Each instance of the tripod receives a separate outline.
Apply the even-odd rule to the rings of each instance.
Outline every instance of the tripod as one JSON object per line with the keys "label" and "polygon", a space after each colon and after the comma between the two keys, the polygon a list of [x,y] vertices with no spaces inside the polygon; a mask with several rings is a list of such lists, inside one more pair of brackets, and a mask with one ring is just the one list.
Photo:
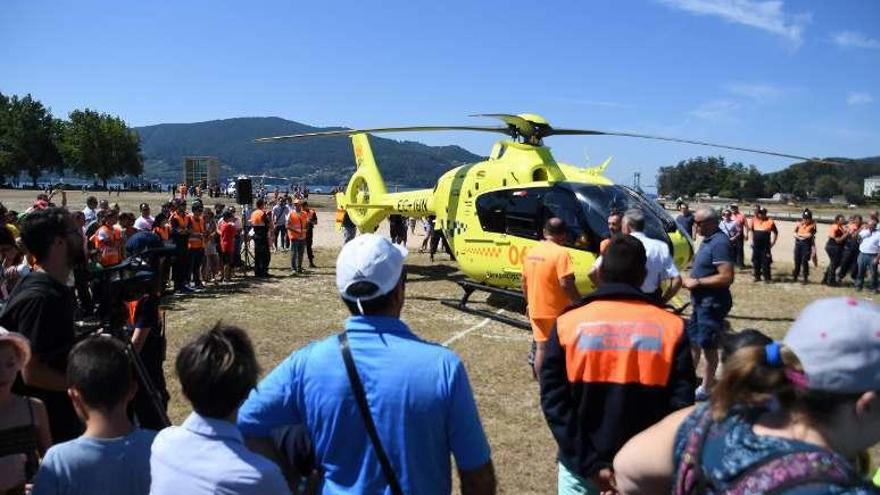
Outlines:
{"label": "tripod", "polygon": [[[249,236],[248,232],[250,228],[249,219],[243,214],[242,223],[242,234],[241,249],[240,253],[241,257],[241,264],[240,268],[243,274],[246,275],[248,271],[253,270],[254,264],[254,256],[251,238]],[[244,213],[244,205],[240,205]]]}

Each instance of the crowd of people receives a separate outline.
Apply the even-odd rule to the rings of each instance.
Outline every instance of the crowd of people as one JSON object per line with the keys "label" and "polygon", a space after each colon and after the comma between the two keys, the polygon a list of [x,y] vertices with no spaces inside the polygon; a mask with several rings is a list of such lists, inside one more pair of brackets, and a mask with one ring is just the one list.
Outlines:
{"label": "crowd of people", "polygon": [[[644,213],[638,209],[612,213],[607,220],[611,236],[600,244],[601,253],[589,275],[597,289],[583,296],[574,284],[574,268],[565,247],[566,226],[558,217],[546,221],[542,241],[528,251],[522,266],[523,291],[534,342],[528,360],[539,383],[542,410],[558,446],[558,494],[609,493],[879,493],[868,479],[867,449],[880,440],[880,414],[876,410],[880,382],[873,370],[880,362],[880,306],[869,301],[846,297],[818,300],[805,308],[780,344],[754,328],[733,333],[725,320],[733,302],[730,289],[735,277],[739,239],[727,227],[732,212],[702,207],[691,213],[685,206],[678,222],[682,230],[701,240],[688,273],[680,273],[673,263],[667,244],[644,236]],[[667,305],[681,288],[690,292],[691,315],[687,322]],[[802,237],[811,218],[806,214],[799,231]],[[828,314],[841,315],[828,326]],[[767,212],[758,211],[759,222]]]}
{"label": "crowd of people", "polygon": [[[464,364],[452,350],[424,341],[400,317],[406,302],[406,247],[375,234],[362,234],[345,243],[336,260],[335,279],[340,301],[351,314],[338,333],[295,351],[260,380],[260,364],[246,329],[218,324],[193,336],[174,356],[174,372],[192,412],[180,426],[164,425],[144,395],[132,353],[138,353],[162,392],[167,388],[150,352],[166,351],[156,300],[165,289],[182,293],[202,289],[213,273],[209,243],[216,243],[219,267],[235,268],[235,242],[254,242],[255,274],[266,276],[270,253],[290,251],[292,272],[301,274],[309,252],[307,232],[316,222],[303,198],[261,198],[239,218],[233,208],[203,206],[178,197],[153,218],[148,204],[130,216],[89,197],[85,210],[72,213],[45,198],[12,227],[0,228],[0,256],[25,256],[26,271],[12,259],[2,274],[10,289],[0,319],[0,492],[65,493],[257,493],[451,493],[452,456],[463,494],[488,494],[497,492],[492,455]],[[880,305],[847,296],[812,302],[796,319],[781,343],[753,330],[728,334],[725,320],[730,308],[737,245],[723,226],[725,214],[703,206],[693,213],[693,234],[703,237],[689,270],[681,273],[671,262],[669,247],[644,235],[645,213],[633,209],[608,218],[611,232],[590,275],[598,289],[583,296],[574,284],[574,268],[562,242],[567,228],[558,217],[546,221],[543,241],[529,251],[523,264],[523,288],[533,332],[532,370],[539,385],[540,405],[557,447],[557,493],[878,493],[868,480],[864,451],[880,439],[880,357]],[[120,320],[127,330],[123,339],[107,334],[77,335],[74,312],[83,310],[82,290],[97,298],[93,285],[76,280],[91,258],[109,272],[126,257],[165,245],[173,256],[157,255],[150,284],[124,289]],[[681,290],[689,291],[693,314],[687,321],[665,306]]]}
{"label": "crowd of people", "polygon": [[[841,214],[836,215],[827,230],[824,247],[829,259],[829,264],[823,272],[821,284],[831,286],[852,285],[858,292],[867,289],[879,294],[878,267],[880,260],[880,229],[878,225],[878,210],[865,216],[854,214],[847,217]],[[740,212],[737,204],[731,204],[723,209],[720,229],[729,239],[737,268],[746,269],[744,250],[745,243],[749,242],[752,252],[751,262],[755,282],[772,283],[773,249],[780,235],[778,226],[765,207],[756,204],[750,217]],[[794,240],[792,279],[805,285],[809,283],[810,264],[818,268],[817,244],[823,240],[811,209],[804,209],[792,232]],[[696,239],[694,216],[687,203],[680,203],[676,222],[681,230]]]}

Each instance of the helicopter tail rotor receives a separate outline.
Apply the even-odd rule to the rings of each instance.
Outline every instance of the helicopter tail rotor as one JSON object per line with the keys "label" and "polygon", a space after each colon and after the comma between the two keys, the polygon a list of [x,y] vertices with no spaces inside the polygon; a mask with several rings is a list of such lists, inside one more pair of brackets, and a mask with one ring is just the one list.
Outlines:
{"label": "helicopter tail rotor", "polygon": [[381,202],[387,195],[386,185],[375,160],[367,134],[363,133],[351,134],[352,143],[354,150],[356,169],[350,180],[344,192],[337,195],[337,204],[346,210],[353,221],[365,231],[372,231],[387,215],[386,209],[390,209],[390,205],[386,205]]}

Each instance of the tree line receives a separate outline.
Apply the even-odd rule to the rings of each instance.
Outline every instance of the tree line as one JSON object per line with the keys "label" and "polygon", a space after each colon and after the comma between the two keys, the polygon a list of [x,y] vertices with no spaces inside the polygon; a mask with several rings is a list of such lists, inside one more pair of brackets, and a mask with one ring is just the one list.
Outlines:
{"label": "tree line", "polygon": [[75,110],[70,113],[67,120],[55,118],[45,106],[29,94],[23,97],[0,94],[0,184],[5,183],[7,178],[16,178],[23,172],[30,177],[34,186],[44,173],[71,171],[77,175],[98,178],[106,189],[108,179],[122,175],[136,176],[143,173],[143,164],[139,136],[119,117],[89,109]]}
{"label": "tree line", "polygon": [[727,163],[723,157],[697,157],[681,161],[673,166],[661,167],[657,179],[658,194],[673,197],[692,197],[698,194],[744,199],[753,199],[771,196],[776,193],[792,194],[796,197],[826,199],[840,195],[845,196],[848,202],[863,202],[863,180],[867,177],[880,174],[880,157],[858,159],[834,158],[828,159],[842,164],[836,165],[825,163],[805,162],[794,164],[781,171],[765,174],[760,173],[754,165],[747,166],[739,162]]}

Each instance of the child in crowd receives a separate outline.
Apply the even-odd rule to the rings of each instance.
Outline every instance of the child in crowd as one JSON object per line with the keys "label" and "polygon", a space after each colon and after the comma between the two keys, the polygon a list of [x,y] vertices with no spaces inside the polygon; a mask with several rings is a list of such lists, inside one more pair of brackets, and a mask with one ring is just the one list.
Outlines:
{"label": "child in crowd", "polygon": [[202,278],[206,281],[213,282],[220,271],[220,261],[218,251],[218,240],[219,234],[217,231],[217,224],[214,212],[211,208],[206,208],[203,215],[205,220],[205,263],[203,266],[203,273]]}
{"label": "child in crowd", "polygon": [[151,468],[152,480],[151,495],[250,494],[290,494],[288,486],[278,466],[271,461],[249,450],[245,445],[242,436],[235,423],[238,410],[244,400],[257,383],[259,368],[251,342],[244,329],[218,324],[210,330],[201,334],[181,349],[176,360],[176,371],[185,397],[192,405],[194,410],[180,427],[168,427],[158,434],[152,449]]}
{"label": "child in crowd", "polygon": [[233,212],[228,210],[223,213],[222,218],[218,228],[219,234],[220,256],[222,267],[222,274],[221,281],[229,283],[232,277],[232,273],[235,260],[235,250],[237,229],[234,222]]}
{"label": "child in crowd", "polygon": [[151,445],[156,432],[135,427],[127,416],[127,407],[134,397],[137,389],[129,359],[122,342],[106,336],[95,336],[80,342],[69,354],[67,372],[68,392],[78,416],[86,425],[86,431],[81,437],[56,445],[49,449],[36,477],[33,495],[68,494],[148,494],[150,485],[149,457]]}
{"label": "child in crowd", "polygon": [[25,493],[25,483],[31,479],[39,466],[39,457],[43,455],[51,444],[48,416],[44,404],[37,399],[24,397],[13,394],[11,390],[17,375],[29,360],[31,352],[28,340],[23,336],[0,327],[0,426],[0,485],[0,493]]}

